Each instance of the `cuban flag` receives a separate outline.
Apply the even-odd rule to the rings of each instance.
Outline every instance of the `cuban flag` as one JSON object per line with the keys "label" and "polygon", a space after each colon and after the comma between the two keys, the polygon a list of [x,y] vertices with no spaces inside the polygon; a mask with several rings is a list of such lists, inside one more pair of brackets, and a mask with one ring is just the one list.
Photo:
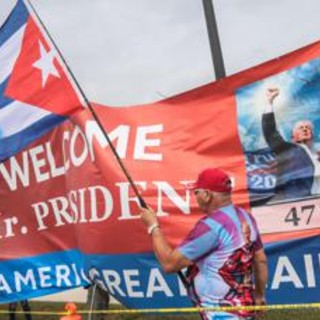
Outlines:
{"label": "cuban flag", "polygon": [[37,20],[33,18],[27,5],[22,0],[18,0],[16,5],[7,19],[0,29],[0,162],[13,155],[66,119],[78,110],[83,107],[81,100],[71,81],[58,53],[38,24]]}

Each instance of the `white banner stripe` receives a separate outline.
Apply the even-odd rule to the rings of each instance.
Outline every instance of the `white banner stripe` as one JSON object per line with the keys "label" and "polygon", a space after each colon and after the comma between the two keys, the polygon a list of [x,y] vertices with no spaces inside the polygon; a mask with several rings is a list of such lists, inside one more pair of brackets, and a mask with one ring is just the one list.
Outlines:
{"label": "white banner stripe", "polygon": [[8,105],[4,108],[0,109],[0,136],[5,137],[15,134],[30,126],[39,120],[53,113],[43,109],[17,101],[15,101]]}
{"label": "white banner stripe", "polygon": [[25,25],[22,27],[11,36],[0,48],[0,83],[4,82],[10,74],[11,73],[17,58],[20,52],[21,48],[22,41],[25,29]]}

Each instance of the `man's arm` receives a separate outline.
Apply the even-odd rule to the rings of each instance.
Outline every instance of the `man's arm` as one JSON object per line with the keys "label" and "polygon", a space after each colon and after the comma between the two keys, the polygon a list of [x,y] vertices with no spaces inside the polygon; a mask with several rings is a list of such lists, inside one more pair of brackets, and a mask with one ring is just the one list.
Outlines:
{"label": "man's arm", "polygon": [[266,94],[267,100],[267,104],[265,108],[264,112],[262,116],[262,129],[264,137],[268,145],[274,153],[279,153],[283,152],[287,148],[288,144],[283,138],[277,129],[275,117],[273,109],[273,103],[276,98],[279,94],[279,88],[268,88]]}
{"label": "man's arm", "polygon": [[149,208],[147,209],[143,208],[141,211],[141,218],[144,223],[147,227],[151,234],[152,241],[154,252],[158,260],[165,272],[169,273],[178,271],[192,264],[192,261],[183,256],[183,255],[179,250],[173,249],[171,247],[168,243],[160,227],[156,216],[153,210]]}
{"label": "man's arm", "polygon": [[255,290],[255,299],[256,305],[264,305],[266,304],[265,295],[265,290],[268,278],[268,273],[267,258],[265,254],[264,249],[261,249],[255,252],[254,261],[253,267],[254,267]]}
{"label": "man's arm", "polygon": [[165,237],[160,228],[156,228],[151,234],[154,251],[156,256],[158,260],[165,272],[169,273],[178,271],[182,269],[191,265],[192,261],[183,256],[179,250],[175,249],[175,250],[170,247]]}

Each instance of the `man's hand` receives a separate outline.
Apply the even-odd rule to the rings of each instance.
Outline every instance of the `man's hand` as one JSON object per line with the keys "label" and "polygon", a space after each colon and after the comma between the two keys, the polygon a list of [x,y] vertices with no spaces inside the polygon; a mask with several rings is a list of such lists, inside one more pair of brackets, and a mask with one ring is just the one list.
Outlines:
{"label": "man's hand", "polygon": [[149,227],[154,224],[159,222],[154,211],[150,208],[142,208],[141,211],[141,216],[140,214],[141,219],[146,226]]}
{"label": "man's hand", "polygon": [[266,96],[269,103],[272,104],[273,104],[274,99],[279,95],[280,91],[279,89],[274,87],[275,88],[268,88],[266,92]]}
{"label": "man's hand", "polygon": [[258,306],[264,306],[266,305],[266,301],[265,296],[256,295],[255,298],[255,304]]}
{"label": "man's hand", "polygon": [[[255,305],[258,306],[266,306],[266,300],[264,295],[257,295],[256,293],[255,298]],[[264,315],[266,311],[262,309],[263,310],[257,310],[256,313],[258,319]]]}

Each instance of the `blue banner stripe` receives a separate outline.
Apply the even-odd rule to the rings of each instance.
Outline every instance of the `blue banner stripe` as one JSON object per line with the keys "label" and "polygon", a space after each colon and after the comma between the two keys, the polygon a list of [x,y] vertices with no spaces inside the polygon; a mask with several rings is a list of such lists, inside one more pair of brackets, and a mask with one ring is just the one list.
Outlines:
{"label": "blue banner stripe", "polygon": [[103,285],[116,299],[128,308],[137,308],[142,309],[149,308],[192,307],[192,303],[188,297],[183,285],[179,280],[177,273],[167,274],[162,270],[153,253],[141,253],[137,254],[101,255],[86,255],[85,260],[85,267],[86,273],[94,275],[92,280],[96,281]]}
{"label": "blue banner stripe", "polygon": [[[91,280],[95,280],[105,287],[116,299],[129,308],[137,308],[190,307],[191,303],[183,286],[179,281],[177,274],[167,274],[162,271],[153,253],[126,254],[110,255],[104,254],[86,255],[75,249],[30,257],[0,262],[0,301],[3,303],[40,296],[73,288],[87,285],[87,277],[91,276]],[[269,277],[267,295],[268,304],[283,304],[310,303],[319,302],[320,290],[320,236],[281,242],[265,245],[268,257]]]}
{"label": "blue banner stripe", "polygon": [[273,304],[308,303],[319,302],[320,292],[320,236],[314,236],[300,239],[296,239],[288,241],[277,242],[266,245],[266,251],[268,258],[269,274],[270,274],[268,283],[267,298],[268,303]]}
{"label": "blue banner stripe", "polygon": [[[106,286],[117,299],[126,306],[134,308],[169,307],[184,307],[191,304],[186,295],[181,295],[182,289],[178,281],[177,274],[165,274],[162,270],[152,252],[148,254],[106,255],[86,255],[85,271],[94,270],[95,278]],[[268,258],[269,278],[267,292],[267,300],[269,304],[317,303],[320,295],[320,236],[278,242],[265,245]],[[130,286],[130,282],[135,284],[134,288]]]}
{"label": "blue banner stripe", "polygon": [[81,286],[88,285],[82,276],[83,257],[80,251],[74,250],[63,251],[31,257],[0,262],[0,302],[4,303],[51,294]]}
{"label": "blue banner stripe", "polygon": [[29,16],[28,10],[23,2],[24,1],[19,0],[17,4],[12,11],[0,29],[0,46],[5,42],[19,29],[25,24]]}

